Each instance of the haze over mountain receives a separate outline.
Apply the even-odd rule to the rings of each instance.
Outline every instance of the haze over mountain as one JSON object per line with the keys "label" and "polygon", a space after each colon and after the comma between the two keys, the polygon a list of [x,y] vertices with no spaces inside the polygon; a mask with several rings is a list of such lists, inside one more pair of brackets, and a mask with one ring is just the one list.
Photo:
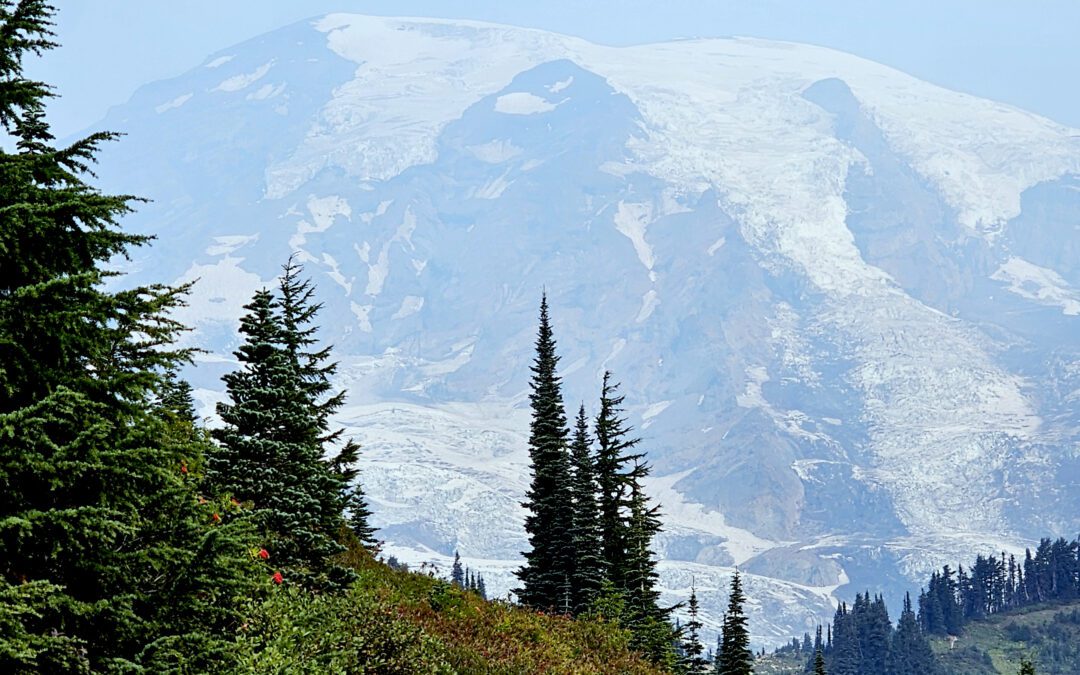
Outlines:
{"label": "haze over mountain", "polygon": [[662,504],[666,530],[658,545],[667,600],[685,599],[694,579],[707,624],[718,627],[733,565],[745,571],[754,638],[773,644],[829,618],[834,600],[868,588],[897,594],[919,583],[932,568],[984,551],[1017,550],[1042,535],[1074,536],[1080,525],[1080,155],[1080,132],[1011,107],[934,87],[886,67],[824,48],[757,40],[694,40],[616,49],[541,31],[462,21],[378,18],[339,14],[293,25],[220,52],[181,77],[147,85],[100,123],[129,137],[102,155],[101,183],[152,199],[126,225],[158,236],[129,266],[135,280],[200,279],[182,319],[194,327],[190,342],[211,350],[191,374],[208,414],[231,359],[241,307],[297,251],[325,299],[324,335],[334,346],[351,399],[343,419],[364,447],[362,477],[389,552],[409,561],[448,560],[456,548],[498,594],[510,589],[524,539],[520,502],[527,483],[527,379],[541,288],[549,293],[568,405],[595,408],[603,369],[614,371],[655,469],[650,494]]}

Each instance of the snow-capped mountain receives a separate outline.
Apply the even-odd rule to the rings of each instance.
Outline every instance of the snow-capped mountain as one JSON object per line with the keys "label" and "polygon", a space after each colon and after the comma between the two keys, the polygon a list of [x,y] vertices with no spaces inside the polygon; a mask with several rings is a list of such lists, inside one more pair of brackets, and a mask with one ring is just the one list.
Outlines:
{"label": "snow-capped mountain", "polygon": [[659,543],[668,600],[685,598],[693,578],[710,624],[718,626],[733,566],[746,571],[754,635],[759,644],[781,641],[829,617],[833,603],[867,587],[897,596],[937,565],[1080,528],[1080,133],[1017,109],[938,88],[883,66],[825,48],[749,39],[692,40],[615,49],[541,31],[462,21],[334,15],[290,26],[220,52],[189,73],[144,87],[100,124],[129,135],[103,154],[100,172],[104,186],[152,198],[127,225],[158,236],[129,266],[135,280],[200,280],[182,318],[195,328],[189,340],[212,350],[191,375],[208,407],[219,395],[218,375],[230,369],[238,317],[255,288],[270,283],[291,251],[299,253],[325,301],[324,332],[340,360],[351,403],[341,418],[365,447],[363,479],[390,552],[405,560],[446,562],[456,549],[500,594],[509,588],[524,540],[520,502],[527,482],[527,379],[541,288],[549,293],[568,405],[595,408],[602,370],[613,369],[655,468],[649,491],[662,503],[667,530]]}

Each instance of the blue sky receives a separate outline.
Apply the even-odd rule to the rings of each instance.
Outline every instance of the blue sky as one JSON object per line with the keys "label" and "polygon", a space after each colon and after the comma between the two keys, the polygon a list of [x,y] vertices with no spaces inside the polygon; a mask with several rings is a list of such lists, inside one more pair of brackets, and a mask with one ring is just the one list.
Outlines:
{"label": "blue sky", "polygon": [[183,0],[59,1],[58,34],[63,46],[33,65],[30,74],[56,85],[63,98],[51,104],[50,117],[59,136],[79,131],[102,117],[109,106],[125,101],[140,84],[176,75],[199,64],[207,54],[289,23],[331,11],[476,19],[533,27],[581,36],[594,42],[622,45],[678,38],[740,35],[806,42],[840,49],[886,64],[937,84],[1026,108],[1071,126],[1080,127],[1080,0],[780,0],[548,0],[539,3],[520,0]]}

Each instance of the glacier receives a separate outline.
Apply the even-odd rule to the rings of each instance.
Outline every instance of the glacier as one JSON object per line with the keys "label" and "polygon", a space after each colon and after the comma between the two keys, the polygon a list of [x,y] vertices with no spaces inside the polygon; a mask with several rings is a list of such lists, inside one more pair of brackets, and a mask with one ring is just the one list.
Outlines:
{"label": "glacier", "polygon": [[193,328],[184,343],[208,349],[188,374],[209,419],[229,368],[243,304],[295,253],[319,286],[324,336],[334,346],[350,401],[338,420],[363,445],[362,476],[389,554],[445,573],[456,549],[499,596],[509,592],[525,541],[520,503],[527,483],[528,371],[540,292],[549,292],[568,405],[594,411],[603,369],[613,369],[655,471],[648,493],[661,504],[667,529],[657,542],[666,601],[678,602],[697,586],[707,627],[718,628],[733,568],[745,571],[755,645],[779,644],[829,618],[836,603],[871,588],[895,603],[934,567],[985,552],[1018,551],[1040,536],[1075,536],[1080,519],[1080,132],[1013,107],[946,90],[852,55],[809,45],[740,38],[610,47],[547,32],[478,22],[333,14],[283,28],[214,54],[186,74],[144,86],[99,123],[128,137],[104,150],[99,171],[102,187],[151,198],[126,224],[157,239],[123,266],[132,281],[198,281],[178,317]]}

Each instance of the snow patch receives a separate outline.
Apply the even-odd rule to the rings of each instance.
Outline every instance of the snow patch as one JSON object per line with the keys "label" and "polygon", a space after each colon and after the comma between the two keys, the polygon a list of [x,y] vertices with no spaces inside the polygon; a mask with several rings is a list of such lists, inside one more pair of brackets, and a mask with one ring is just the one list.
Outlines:
{"label": "snow patch", "polygon": [[503,114],[526,115],[545,113],[555,109],[560,104],[553,104],[545,99],[527,92],[516,92],[499,96],[496,100],[494,110]]}
{"label": "snow patch", "polygon": [[248,244],[256,241],[260,238],[258,233],[253,235],[235,235],[217,236],[213,238],[215,243],[208,247],[204,251],[206,255],[215,256],[227,255]]}
{"label": "snow patch", "polygon": [[417,313],[422,309],[425,301],[423,297],[409,295],[404,297],[399,308],[391,318],[394,319],[401,319]]}
{"label": "snow patch", "polygon": [[175,98],[154,108],[155,112],[159,114],[163,113],[169,110],[177,108],[181,106],[193,97],[193,93],[186,93]]}
{"label": "snow patch", "polygon": [[211,91],[217,91],[232,92],[244,89],[260,79],[266,75],[274,65],[275,61],[271,60],[250,73],[236,75],[226,79]]}
{"label": "snow patch", "polygon": [[522,153],[523,149],[514,145],[510,140],[494,140],[483,144],[473,146],[469,146],[465,149],[477,159],[488,164],[498,164],[507,161],[516,157]]}
{"label": "snow patch", "polygon": [[722,247],[726,244],[726,237],[720,237],[717,241],[710,245],[707,250],[707,254],[711,257]]}
{"label": "snow patch", "polygon": [[203,67],[211,69],[217,68],[232,60],[235,57],[232,55],[226,55],[215,58],[208,63]]}
{"label": "snow patch", "polygon": [[276,86],[269,84],[264,84],[257,90],[249,94],[245,97],[248,100],[266,100],[277,96],[283,92],[286,87],[286,83],[282,83]]}
{"label": "snow patch", "polygon": [[658,293],[651,289],[643,295],[642,302],[642,306],[635,320],[638,323],[642,323],[652,315],[659,302]]}
{"label": "snow patch", "polygon": [[1068,283],[1054,270],[1041,267],[1017,257],[1011,257],[996,270],[991,278],[1008,284],[1008,290],[1024,298],[1036,301],[1041,304],[1061,307],[1064,315],[1075,316],[1080,315],[1080,293],[1069,287]]}
{"label": "snow patch", "polygon": [[640,262],[650,273],[651,279],[655,258],[654,252],[645,239],[646,230],[652,218],[652,205],[647,203],[627,203],[620,200],[614,219],[616,229],[630,240]]}
{"label": "snow patch", "polygon": [[361,305],[355,302],[351,302],[350,307],[351,311],[357,318],[357,323],[359,328],[362,332],[371,333],[373,328],[370,319],[370,314],[374,305]]}
{"label": "snow patch", "polygon": [[548,91],[553,94],[555,94],[569,87],[573,83],[574,79],[572,75],[567,77],[567,79],[559,81],[547,87]]}

